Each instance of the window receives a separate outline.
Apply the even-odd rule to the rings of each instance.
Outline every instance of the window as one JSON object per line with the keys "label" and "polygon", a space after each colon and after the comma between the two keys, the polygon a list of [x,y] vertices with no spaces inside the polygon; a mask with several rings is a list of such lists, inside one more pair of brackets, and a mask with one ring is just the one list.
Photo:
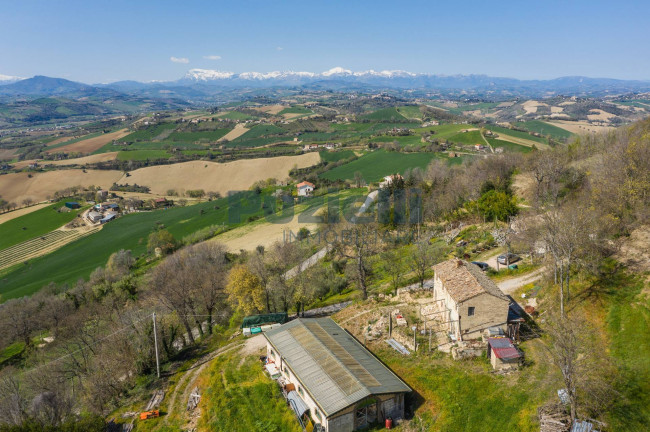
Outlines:
{"label": "window", "polygon": [[301,396],[304,396],[304,394],[303,390],[299,385],[298,390],[298,391]]}
{"label": "window", "polygon": [[315,416],[317,417],[319,421],[322,421],[322,417],[318,409],[316,408],[315,407],[314,412]]}
{"label": "window", "polygon": [[473,316],[475,313],[475,307],[468,307],[468,316]]}
{"label": "window", "polygon": [[271,356],[275,358],[275,354],[273,350],[271,348],[270,352]]}

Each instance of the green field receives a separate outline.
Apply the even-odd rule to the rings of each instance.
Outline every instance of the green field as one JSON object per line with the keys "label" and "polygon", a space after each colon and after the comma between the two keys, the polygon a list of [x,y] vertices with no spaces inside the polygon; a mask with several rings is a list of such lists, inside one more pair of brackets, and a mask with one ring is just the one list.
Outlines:
{"label": "green field", "polygon": [[154,125],[136,131],[122,138],[120,141],[132,143],[132,142],[143,141],[150,141],[162,134],[168,131],[176,128],[176,124],[166,123]]}
{"label": "green field", "polygon": [[465,124],[441,124],[443,125],[431,126],[424,128],[419,128],[413,129],[415,133],[434,132],[433,137],[440,140],[444,140],[461,132],[461,130],[465,130],[470,128],[474,128],[476,126]]}
{"label": "green field", "polygon": [[286,108],[279,112],[279,115],[288,114],[311,114],[314,112],[313,111],[307,108],[300,106],[296,106],[292,107]]}
{"label": "green field", "polygon": [[129,151],[122,151],[118,152],[117,159],[122,161],[131,160],[141,161],[146,160],[164,159],[168,159],[172,157],[172,154],[164,150],[131,150]]}
{"label": "green field", "polygon": [[468,145],[472,145],[479,144],[483,145],[486,143],[482,137],[481,132],[477,130],[472,130],[474,131],[463,132],[453,135],[448,138],[449,141],[456,143]]}
{"label": "green field", "polygon": [[219,129],[207,131],[179,132],[175,132],[171,133],[167,139],[171,141],[178,142],[193,142],[202,140],[203,141],[216,141],[221,138],[228,133],[232,129],[227,129]]}
{"label": "green field", "polygon": [[533,148],[520,145],[510,142],[492,138],[487,138],[488,141],[493,148],[502,148],[506,151],[517,152],[522,152],[526,153],[532,151]]}
{"label": "green field", "polygon": [[401,147],[410,146],[422,146],[426,144],[421,142],[421,135],[398,136],[394,136],[386,135],[387,136],[382,136],[372,139],[372,142],[397,142]]}
{"label": "green field", "polygon": [[525,129],[529,131],[539,133],[557,140],[563,140],[571,138],[573,135],[572,133],[564,129],[555,126],[545,122],[538,120],[530,120],[532,121],[521,122],[515,123],[515,126]]}
{"label": "green field", "polygon": [[327,171],[320,175],[321,178],[332,180],[346,180],[354,178],[354,173],[358,171],[362,173],[363,178],[368,182],[380,181],[382,177],[395,173],[403,173],[408,168],[412,168],[416,167],[425,168],[433,159],[446,157],[440,154],[434,153],[409,153],[387,152],[383,150],[376,150],[358,159],[346,164]]}
{"label": "green field", "polygon": [[254,118],[253,116],[241,112],[235,111],[231,111],[224,114],[222,114],[218,115],[219,118],[233,120],[238,120],[243,121],[248,120]]}
{"label": "green field", "polygon": [[542,137],[537,137],[530,134],[526,132],[519,131],[497,126],[491,125],[486,125],[485,128],[494,132],[498,134],[508,135],[514,137],[524,139],[541,143],[545,144],[549,143],[547,139]]}
{"label": "green field", "polygon": [[57,212],[56,210],[60,208],[64,205],[65,201],[60,202],[24,215],[0,224],[0,250],[4,249],[50,232],[64,225],[74,219],[80,210],[72,210],[69,212]]}
{"label": "green field", "polygon": [[233,141],[245,141],[253,138],[257,138],[264,137],[270,135],[281,135],[286,133],[286,130],[281,128],[274,125],[256,125],[244,134],[239,137]]}
{"label": "green field", "polygon": [[405,123],[408,122],[407,118],[400,114],[396,108],[386,108],[380,109],[369,114],[365,114],[360,118],[371,121],[388,122],[396,123],[403,122]]}
{"label": "green field", "polygon": [[419,106],[403,106],[397,108],[398,113],[399,113],[403,116],[408,119],[419,119],[422,117],[422,113]]}
{"label": "green field", "polygon": [[355,155],[352,150],[340,150],[338,151],[323,151],[319,152],[322,161],[332,162],[336,162],[340,160],[347,159]]}

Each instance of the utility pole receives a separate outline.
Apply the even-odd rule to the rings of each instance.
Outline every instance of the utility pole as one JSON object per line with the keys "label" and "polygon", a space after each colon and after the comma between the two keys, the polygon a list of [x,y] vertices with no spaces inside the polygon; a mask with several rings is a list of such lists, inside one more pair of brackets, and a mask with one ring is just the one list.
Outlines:
{"label": "utility pole", "polygon": [[156,319],[156,315],[154,311],[152,316],[153,322],[153,329],[154,335],[155,349],[156,361],[157,373],[157,377],[160,378],[160,367],[159,362],[158,345],[157,340]]}
{"label": "utility pole", "polygon": [[430,327],[429,332],[429,353],[431,350],[432,335],[432,331]]}

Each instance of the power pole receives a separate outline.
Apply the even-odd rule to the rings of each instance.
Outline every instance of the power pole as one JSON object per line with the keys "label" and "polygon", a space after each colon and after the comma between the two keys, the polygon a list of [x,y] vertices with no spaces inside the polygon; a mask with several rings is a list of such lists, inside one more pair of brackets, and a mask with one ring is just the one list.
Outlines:
{"label": "power pole", "polygon": [[159,360],[158,345],[157,340],[156,319],[156,315],[154,311],[152,316],[153,322],[153,329],[154,335],[155,349],[156,361],[157,373],[157,377],[160,378],[160,369]]}
{"label": "power pole", "polygon": [[429,353],[431,350],[431,346],[432,336],[432,332],[430,328],[429,331]]}

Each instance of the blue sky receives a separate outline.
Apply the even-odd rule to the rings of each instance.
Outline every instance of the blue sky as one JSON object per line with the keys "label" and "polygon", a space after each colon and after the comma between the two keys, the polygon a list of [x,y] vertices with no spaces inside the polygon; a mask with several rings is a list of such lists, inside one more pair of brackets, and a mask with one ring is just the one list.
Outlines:
{"label": "blue sky", "polygon": [[55,0],[0,0],[0,74],[27,77],[37,74],[60,77],[91,83],[131,79],[144,81],[178,79],[190,68],[205,68],[232,72],[286,70],[322,72],[338,65],[355,71],[393,69],[442,74],[481,74],[529,79],[575,75],[650,80],[650,2],[646,1],[455,1],[277,1],[237,0],[233,1]]}

